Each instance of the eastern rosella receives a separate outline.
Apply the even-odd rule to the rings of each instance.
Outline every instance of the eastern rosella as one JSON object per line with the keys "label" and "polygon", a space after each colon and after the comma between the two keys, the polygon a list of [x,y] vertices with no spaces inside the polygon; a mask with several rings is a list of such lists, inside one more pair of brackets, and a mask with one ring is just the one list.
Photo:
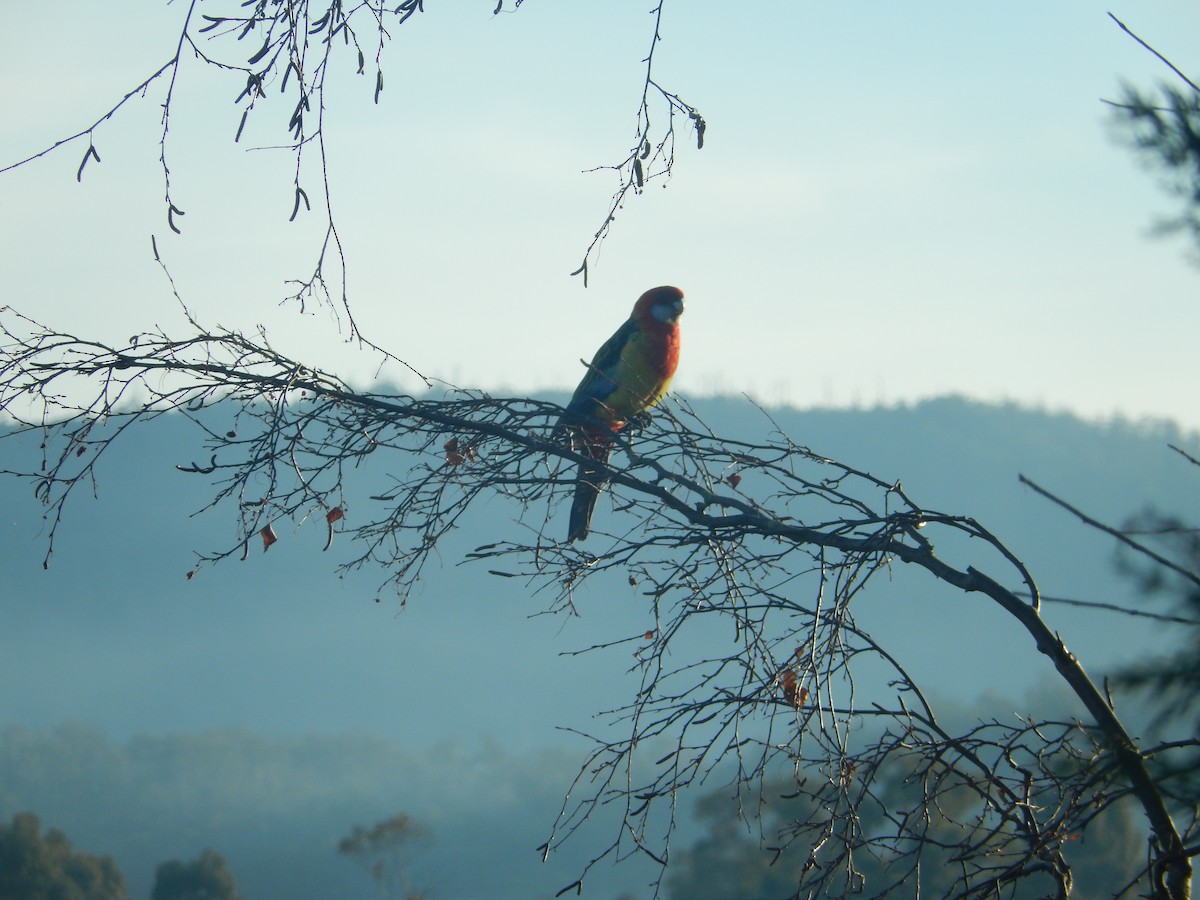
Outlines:
{"label": "eastern rosella", "polygon": [[595,503],[604,485],[603,470],[612,449],[615,434],[632,419],[655,405],[665,394],[677,367],[680,344],[679,318],[683,311],[683,293],[677,287],[663,286],[646,291],[636,303],[630,317],[598,350],[570,401],[558,427],[568,433],[572,449],[590,459],[579,467],[570,517],[568,543],[587,537]]}

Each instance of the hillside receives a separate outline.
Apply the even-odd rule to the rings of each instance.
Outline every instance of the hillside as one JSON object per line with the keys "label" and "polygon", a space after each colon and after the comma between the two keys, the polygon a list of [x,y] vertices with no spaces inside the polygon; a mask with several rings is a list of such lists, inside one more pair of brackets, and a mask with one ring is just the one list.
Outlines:
{"label": "hillside", "polygon": [[[87,852],[114,854],[137,896],[147,896],[154,865],[170,857],[193,858],[208,845],[224,853],[246,897],[361,895],[370,883],[333,849],[350,827],[403,811],[432,824],[430,887],[438,894],[550,895],[571,877],[570,866],[539,868],[534,852],[587,745],[561,728],[594,729],[593,713],[619,704],[632,690],[628,653],[561,655],[641,628],[645,613],[637,591],[577,597],[580,618],[535,616],[546,604],[519,583],[458,562],[452,551],[496,540],[510,524],[486,509],[468,523],[404,609],[378,589],[381,572],[336,573],[338,546],[325,555],[323,529],[313,524],[280,534],[279,545],[185,578],[197,549],[209,549],[233,532],[220,514],[191,515],[209,499],[204,481],[174,468],[202,456],[184,419],[166,415],[142,428],[121,454],[105,460],[95,500],[82,496],[70,507],[48,570],[42,570],[46,530],[30,484],[0,478],[0,596],[5,624],[0,651],[0,819],[29,808]],[[1200,478],[1167,444],[1200,453],[1198,439],[1162,423],[1090,423],[1068,416],[950,398],[899,408],[851,411],[771,410],[774,422],[799,442],[903,486],[925,508],[975,516],[1028,563],[1045,594],[1111,602],[1128,599],[1130,587],[1114,574],[1111,544],[1017,483],[1020,472],[1102,519],[1115,523],[1148,505],[1194,511],[1200,499]],[[978,601],[899,571],[855,602],[859,622],[913,656],[914,674],[962,705],[1001,692],[1018,698],[1040,690],[1049,672],[1018,631]],[[1052,605],[1046,614],[1096,676],[1163,646],[1163,625]],[[698,400],[696,410],[718,433],[752,437],[773,427],[761,411],[737,398]],[[645,876],[622,869],[591,887],[638,892]],[[38,447],[22,437],[0,442],[5,465]]]}

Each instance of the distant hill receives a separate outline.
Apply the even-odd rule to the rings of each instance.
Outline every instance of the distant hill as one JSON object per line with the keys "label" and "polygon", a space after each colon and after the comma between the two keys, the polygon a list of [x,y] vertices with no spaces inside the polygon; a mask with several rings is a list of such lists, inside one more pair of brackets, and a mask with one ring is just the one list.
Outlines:
{"label": "distant hill", "polygon": [[[276,547],[186,578],[196,549],[208,549],[233,534],[232,523],[217,515],[191,516],[210,496],[203,480],[174,467],[203,457],[186,420],[168,414],[143,427],[102,465],[96,500],[81,495],[69,509],[48,571],[43,571],[44,527],[31,484],[0,478],[0,679],[0,819],[29,808],[87,853],[113,853],[135,890],[145,896],[153,865],[170,857],[194,858],[207,845],[225,854],[247,897],[272,897],[270,859],[326,859],[360,892],[368,883],[331,849],[348,828],[403,809],[458,841],[489,840],[474,824],[462,772],[486,773],[489,791],[506,792],[502,817],[528,817],[530,838],[553,817],[555,799],[587,746],[556,726],[589,729],[595,712],[622,703],[632,688],[628,654],[560,655],[639,628],[644,609],[638,593],[578,597],[582,618],[534,617],[545,605],[514,579],[498,579],[446,552],[403,612],[385,595],[376,603],[380,572],[334,573],[335,551],[321,553],[324,529],[313,525],[282,534]],[[1200,455],[1200,438],[1165,423],[1089,422],[1061,414],[947,398],[904,407],[863,410],[770,410],[778,426],[809,448],[902,484],[924,508],[971,515],[984,523],[1028,563],[1045,594],[1114,602],[1129,598],[1130,587],[1113,573],[1111,543],[1016,483],[1019,472],[1113,524],[1148,505],[1191,512],[1200,509],[1200,473],[1166,447],[1170,442]],[[898,572],[855,602],[859,622],[911,653],[916,674],[960,703],[1000,691],[1016,696],[1039,689],[1050,673],[1019,631],[979,600],[951,593],[919,573]],[[1047,615],[1096,676],[1164,645],[1164,626],[1049,605]],[[456,891],[482,885],[518,897],[530,883],[548,895],[561,885],[535,867],[532,849],[502,879],[496,861],[466,854],[491,872],[454,872]],[[696,400],[695,409],[719,434],[760,436],[775,426],[742,398]],[[167,743],[178,760],[192,752],[211,802],[201,815],[182,786],[190,766],[146,768]],[[466,523],[455,547],[495,541],[507,520],[482,514]],[[0,440],[1,469],[38,449],[35,440]],[[243,760],[222,793],[222,755]],[[314,897],[334,889],[310,873]],[[608,885],[641,892],[623,873]],[[114,846],[102,843],[115,825],[122,834]],[[296,761],[316,746],[318,763]],[[279,833],[284,821],[297,823],[295,835]],[[130,778],[114,793],[115,771]]]}

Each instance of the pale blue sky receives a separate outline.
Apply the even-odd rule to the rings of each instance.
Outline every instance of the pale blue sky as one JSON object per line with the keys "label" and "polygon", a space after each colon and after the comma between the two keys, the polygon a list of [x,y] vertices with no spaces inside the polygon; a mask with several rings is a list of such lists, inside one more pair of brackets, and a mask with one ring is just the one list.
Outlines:
{"label": "pale blue sky", "polygon": [[[653,3],[528,1],[517,13],[492,17],[493,2],[437,3],[397,31],[384,57],[385,89],[378,107],[371,103],[373,78],[355,79],[349,57],[336,66],[341,85],[327,116],[335,209],[349,253],[351,299],[363,331],[423,372],[457,384],[518,392],[574,386],[588,357],[647,286],[675,282],[688,294],[684,354],[675,389],[688,395],[746,391],[766,402],[798,405],[895,403],[951,392],[1083,413],[1170,417],[1200,429],[1194,360],[1200,324],[1200,273],[1182,240],[1149,238],[1154,221],[1175,208],[1129,151],[1114,141],[1102,97],[1117,97],[1121,78],[1145,85],[1170,74],[1107,19],[1108,8],[1182,67],[1195,72],[1200,7],[1193,3],[920,4],[765,2],[734,7],[709,0],[667,0],[656,77],[702,111],[710,125],[702,152],[685,135],[672,182],[626,203],[587,288],[569,277],[606,210],[614,175],[582,171],[620,160],[632,139]],[[378,362],[344,345],[329,317],[277,308],[285,280],[311,268],[320,236],[317,217],[291,224],[290,157],[245,148],[279,141],[291,106],[275,100],[236,146],[238,82],[190,62],[179,71],[170,144],[173,196],[186,213],[182,237],[165,227],[157,138],[161,84],[96,132],[102,162],[74,181],[84,143],[0,177],[0,258],[8,303],[57,325],[116,340],[153,325],[184,327],[149,250],[153,232],[185,298],[205,321],[249,329],[263,322],[279,348],[366,384]],[[187,5],[70,2],[24,6],[0,35],[0,166],[85,126],[169,56]],[[303,179],[311,195],[319,193],[316,167]],[[397,367],[383,376],[416,387]]]}

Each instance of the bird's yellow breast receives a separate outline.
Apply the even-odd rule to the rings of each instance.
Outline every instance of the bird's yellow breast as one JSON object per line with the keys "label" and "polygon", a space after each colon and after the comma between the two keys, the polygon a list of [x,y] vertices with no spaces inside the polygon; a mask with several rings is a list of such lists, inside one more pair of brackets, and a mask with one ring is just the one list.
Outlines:
{"label": "bird's yellow breast", "polygon": [[668,390],[678,356],[677,333],[669,335],[638,332],[628,342],[621,355],[616,374],[614,391],[604,401],[612,418],[622,422],[645,411],[658,403]]}

